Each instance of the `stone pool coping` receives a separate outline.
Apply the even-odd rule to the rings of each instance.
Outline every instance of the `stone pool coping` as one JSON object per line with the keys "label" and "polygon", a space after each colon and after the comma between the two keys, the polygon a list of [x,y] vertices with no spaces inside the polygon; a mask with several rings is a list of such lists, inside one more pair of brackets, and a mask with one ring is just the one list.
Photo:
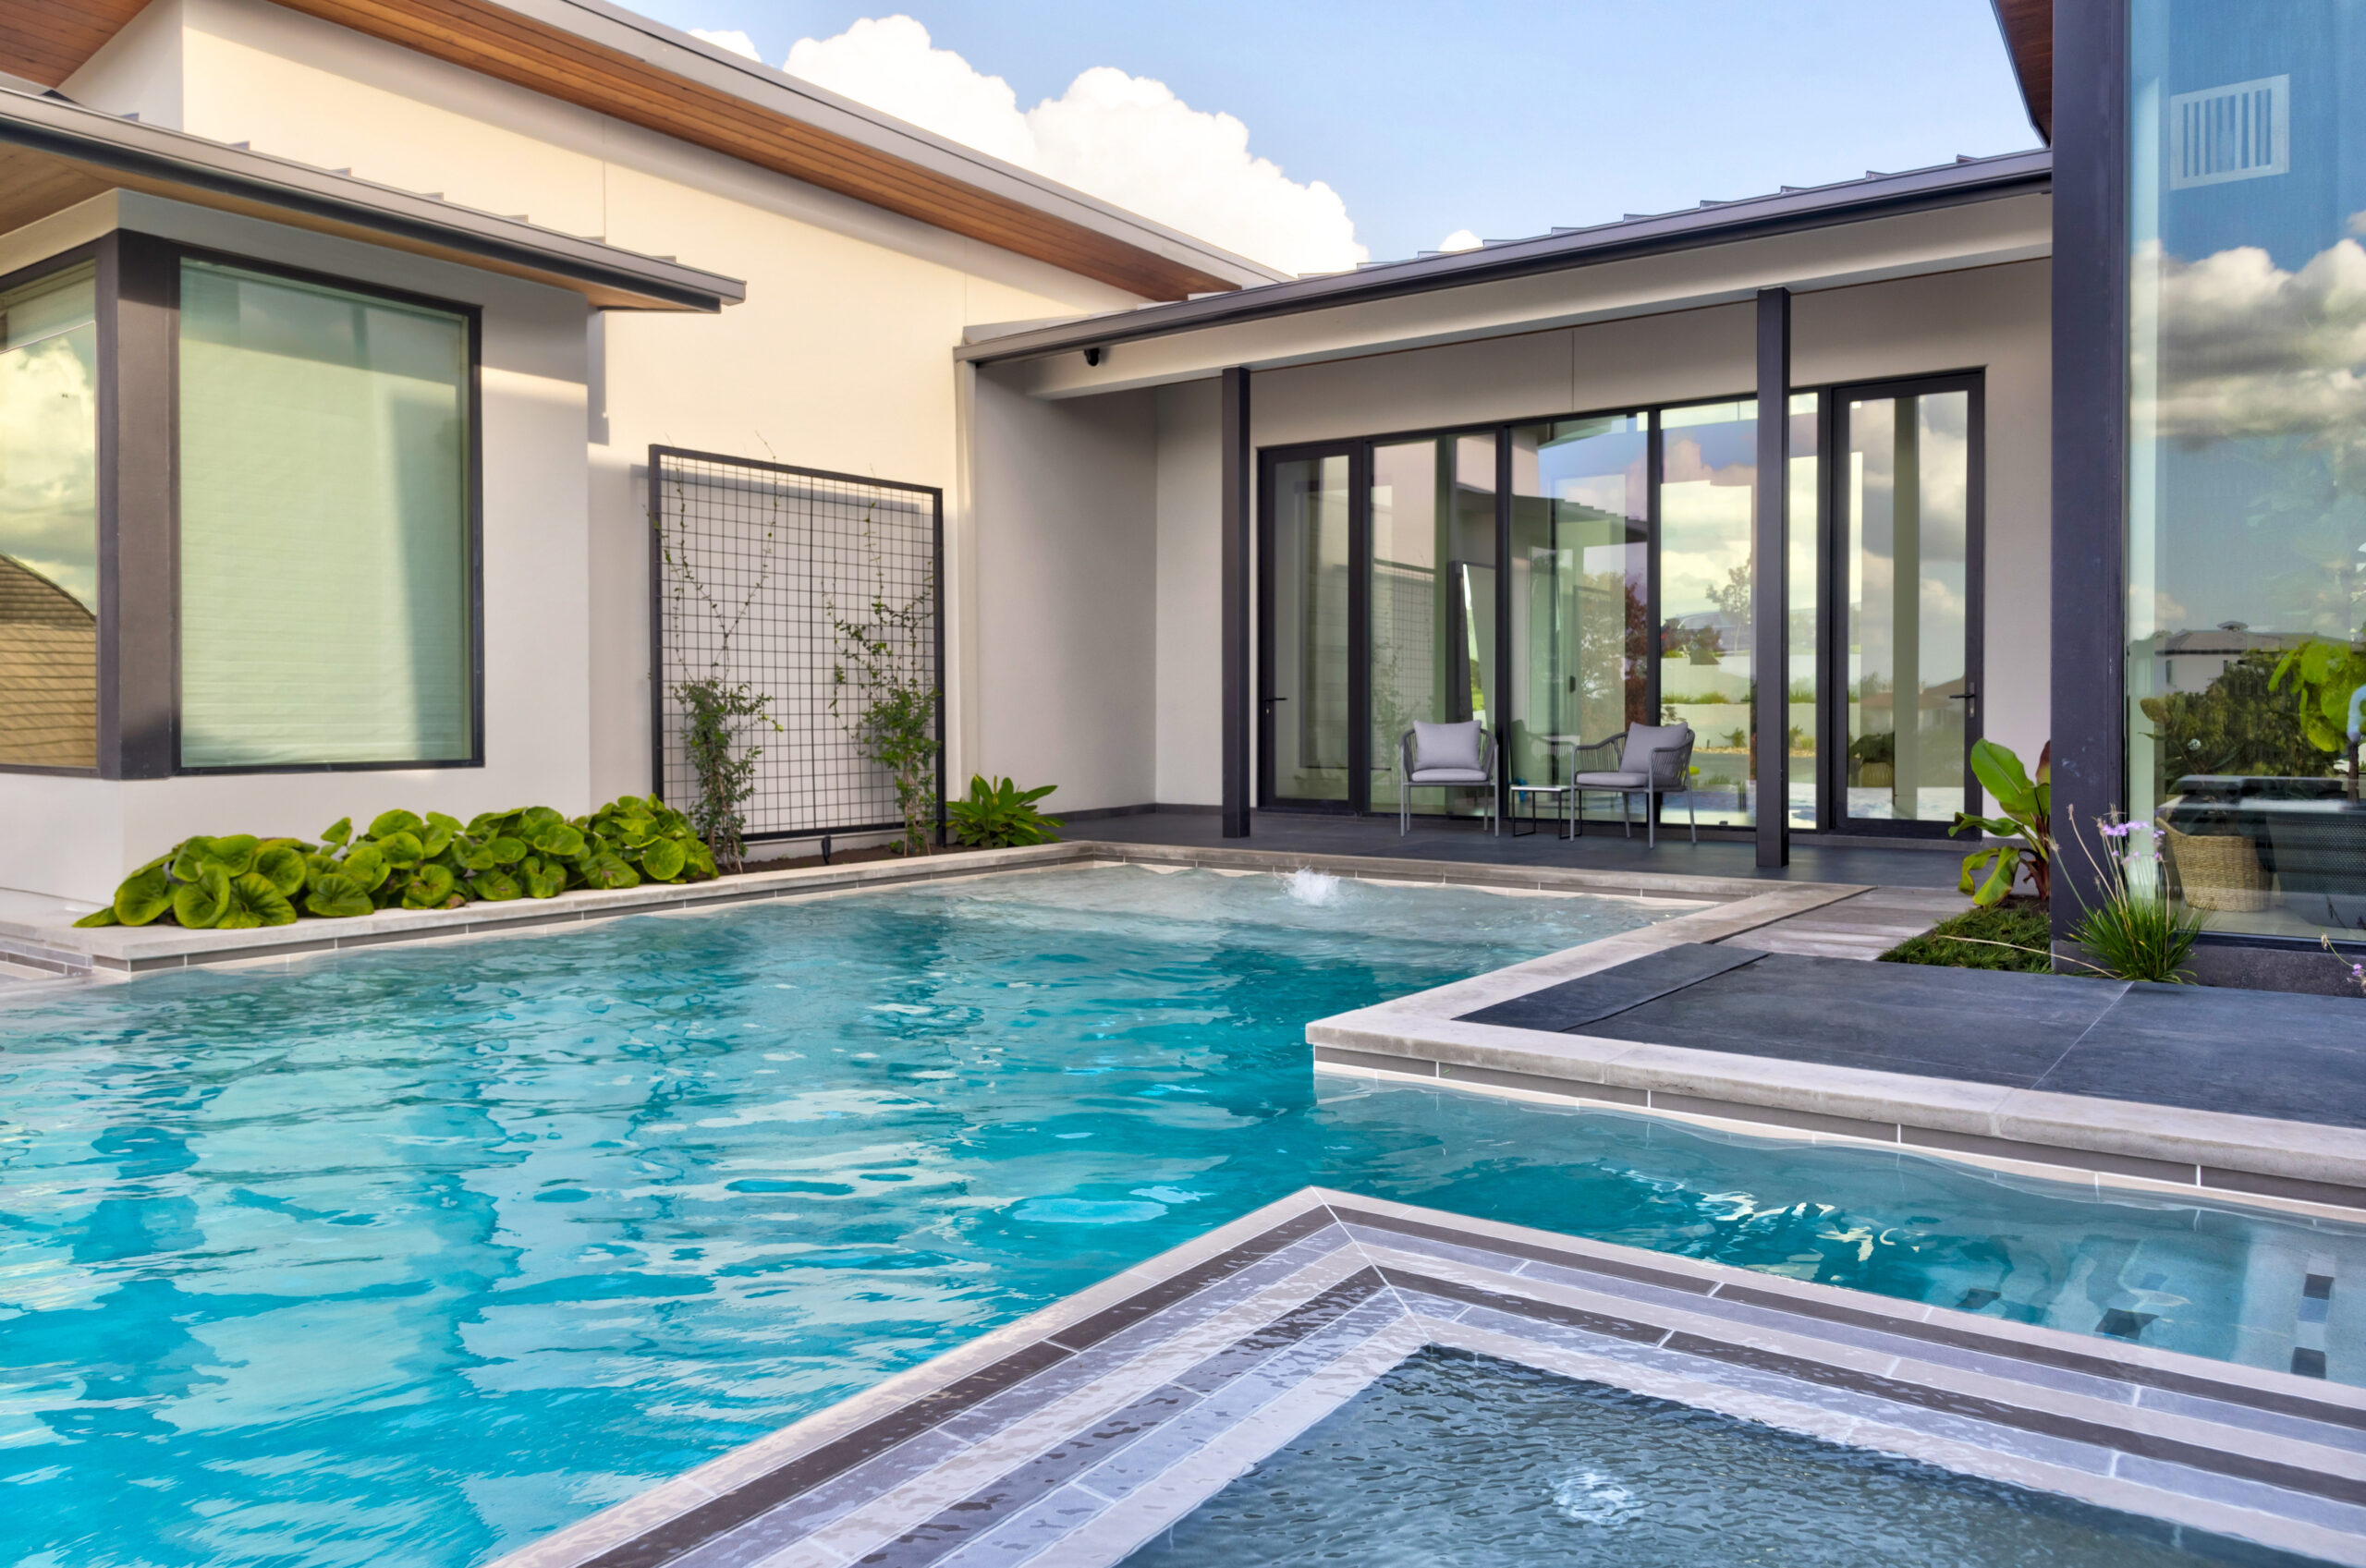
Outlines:
{"label": "stone pool coping", "polygon": [[2070,1500],[2154,1540],[2230,1538],[2341,1563],[2366,1564],[2366,1390],[1328,1190],[1309,1187],[503,1558],[495,1568],[974,1568],[982,1564],[1108,1568],[1423,1345],[1446,1345]]}
{"label": "stone pool coping", "polygon": [[1306,1031],[1316,1066],[1736,1123],[1770,1134],[1866,1140],[1941,1157],[1971,1157],[2221,1193],[2366,1210],[2366,1130],[1621,1039],[1607,1018],[1598,1033],[1564,1033],[1470,1022],[1461,1015],[1689,941],[1703,941],[1671,921],[1608,936],[1575,948],[1311,1023]]}
{"label": "stone pool coping", "polygon": [[[183,930],[176,927],[76,929],[67,914],[54,919],[0,918],[0,957],[63,976],[118,978],[158,970],[283,959],[393,943],[514,933],[636,914],[671,913],[1000,872],[1081,865],[1143,864],[1228,870],[1288,870],[1308,867],[1348,879],[1693,900],[1750,906],[1742,930],[1867,891],[1852,884],[1768,883],[1752,880],[1533,867],[1469,866],[1434,861],[1126,844],[1080,839],[1043,845],[754,873],[700,883],[647,885],[623,890],[578,890],[548,899],[472,904],[450,910],[386,910],[348,920],[304,920],[291,926],[232,931]],[[1759,907],[1781,911],[1757,918]]]}

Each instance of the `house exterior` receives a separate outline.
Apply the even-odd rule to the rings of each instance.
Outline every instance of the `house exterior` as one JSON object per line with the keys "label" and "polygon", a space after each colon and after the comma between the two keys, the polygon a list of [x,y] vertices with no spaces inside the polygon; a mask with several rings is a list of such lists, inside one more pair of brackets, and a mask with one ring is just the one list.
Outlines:
{"label": "house exterior", "polygon": [[[2045,149],[1727,202],[1323,276],[1288,279],[593,0],[111,0],[73,12],[1,0],[0,279],[0,569],[48,584],[41,629],[0,624],[0,660],[46,660],[42,700],[0,699],[0,888],[96,902],[124,872],[191,832],[295,831],[394,804],[466,813],[537,799],[579,811],[652,778],[651,448],[732,454],[941,491],[946,764],[1057,784],[1067,813],[1184,807],[1251,835],[1259,810],[1396,811],[1396,740],[1413,719],[1484,719],[1508,781],[1566,777],[1575,746],[1665,718],[1695,732],[1691,790],[1666,804],[1780,864],[1795,836],[1930,842],[1982,797],[1966,753],[1982,736],[2032,758],[2049,742],[2071,822],[2165,813],[2172,882],[2258,965],[2366,918],[2344,734],[2366,524],[2355,434],[2366,181],[2346,116],[2366,112],[2365,5],[2275,0],[2230,14],[2195,0],[2079,7],[2000,0],[1997,13]],[[2286,655],[2307,655],[2323,723],[2309,731]],[[92,701],[73,710],[73,649],[87,645]],[[1478,800],[1419,791],[1415,809],[1476,812]]]}

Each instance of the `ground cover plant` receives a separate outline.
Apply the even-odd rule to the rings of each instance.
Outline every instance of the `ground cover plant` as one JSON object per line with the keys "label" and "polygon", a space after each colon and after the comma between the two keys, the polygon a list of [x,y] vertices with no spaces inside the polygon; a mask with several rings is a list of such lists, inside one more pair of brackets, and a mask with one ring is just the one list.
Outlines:
{"label": "ground cover plant", "polygon": [[290,924],[304,917],[348,919],[385,908],[450,908],[472,902],[548,898],[573,888],[628,888],[645,881],[671,883],[715,877],[714,859],[689,820],[655,798],[625,796],[579,819],[543,806],[479,814],[465,824],[447,814],[395,809],[379,814],[359,834],[347,818],[323,830],[317,841],[244,834],[191,837],[128,876],[108,906],[76,922],[80,927],[166,924],[199,930],[235,930]]}
{"label": "ground cover plant", "polygon": [[2048,904],[2032,898],[2016,898],[1999,905],[1971,909],[1948,919],[1880,954],[1882,962],[2039,973],[2053,972]]}

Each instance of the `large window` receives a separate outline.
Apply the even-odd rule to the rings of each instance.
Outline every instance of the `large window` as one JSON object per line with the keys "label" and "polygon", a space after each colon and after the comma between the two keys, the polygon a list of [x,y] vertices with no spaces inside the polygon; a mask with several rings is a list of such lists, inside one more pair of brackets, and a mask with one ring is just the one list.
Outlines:
{"label": "large window", "polygon": [[2366,928],[2366,803],[2360,803],[2358,735],[2366,698],[2366,5],[2355,0],[2134,0],[2131,9],[2128,735],[2130,811],[2166,821],[2166,869],[2178,893],[2213,916],[2214,929],[2312,938]]}
{"label": "large window", "polygon": [[98,382],[94,268],[86,262],[0,294],[0,766],[90,770],[97,765],[98,556],[96,457]]}
{"label": "large window", "polygon": [[191,769],[462,762],[476,753],[470,458],[471,345],[469,320],[452,312],[191,259],[180,264],[179,399],[180,766]]}

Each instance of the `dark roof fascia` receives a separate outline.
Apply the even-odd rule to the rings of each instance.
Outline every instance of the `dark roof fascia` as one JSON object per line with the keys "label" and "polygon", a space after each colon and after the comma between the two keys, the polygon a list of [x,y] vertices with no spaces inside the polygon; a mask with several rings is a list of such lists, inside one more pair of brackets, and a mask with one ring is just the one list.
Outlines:
{"label": "dark roof fascia", "polygon": [[293,162],[105,114],[56,98],[0,90],[0,142],[55,155],[115,173],[202,189],[640,297],[677,309],[711,312],[745,299],[745,285],[739,280]]}
{"label": "dark roof fascia", "polygon": [[1972,162],[1737,201],[1511,243],[1228,293],[1008,334],[957,348],[957,359],[984,364],[1174,334],[1204,328],[1514,279],[1651,255],[1668,253],[2050,189],[2052,152],[2039,149]]}

